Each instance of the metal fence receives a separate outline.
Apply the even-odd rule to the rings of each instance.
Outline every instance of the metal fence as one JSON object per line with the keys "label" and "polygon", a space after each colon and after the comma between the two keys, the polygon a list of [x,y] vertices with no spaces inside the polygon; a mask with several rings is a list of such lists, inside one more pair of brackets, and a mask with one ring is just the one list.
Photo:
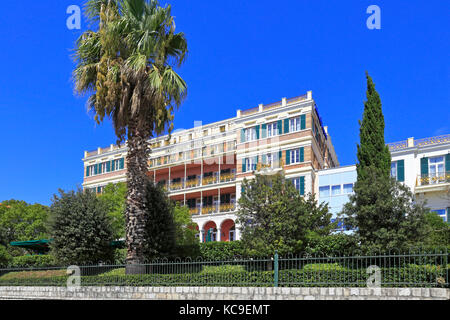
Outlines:
{"label": "metal fence", "polygon": [[[257,286],[302,287],[366,287],[369,280],[378,273],[381,287],[449,287],[448,267],[448,250],[429,252],[414,250],[407,253],[390,252],[386,254],[361,255],[340,255],[332,256],[316,255],[280,256],[276,253],[270,258],[246,258],[238,257],[226,260],[181,259],[167,260],[169,259],[155,260],[141,265],[105,264],[79,266],[81,286]],[[69,279],[67,267],[0,268],[0,286],[66,286]]]}

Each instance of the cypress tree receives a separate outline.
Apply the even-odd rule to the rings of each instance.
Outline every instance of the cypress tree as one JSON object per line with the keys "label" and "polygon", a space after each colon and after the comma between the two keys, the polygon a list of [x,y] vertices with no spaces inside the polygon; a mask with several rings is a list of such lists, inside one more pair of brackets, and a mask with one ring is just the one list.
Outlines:
{"label": "cypress tree", "polygon": [[385,143],[384,136],[384,117],[382,111],[382,106],[380,97],[378,93],[375,89],[375,85],[372,80],[367,71],[366,70],[367,87],[366,95],[368,100],[364,102],[364,111],[362,121],[359,121],[360,125],[360,143],[357,147],[357,156],[358,160],[357,167],[357,171],[358,181],[368,178],[367,168],[372,167],[377,171],[379,175],[389,178],[390,174],[391,160],[391,156],[388,148]]}

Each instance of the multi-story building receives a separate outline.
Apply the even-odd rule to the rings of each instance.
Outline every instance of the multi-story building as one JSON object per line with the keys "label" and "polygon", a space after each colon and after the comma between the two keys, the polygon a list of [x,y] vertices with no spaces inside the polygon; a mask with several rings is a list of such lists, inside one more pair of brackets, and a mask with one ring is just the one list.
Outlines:
{"label": "multi-story building", "polygon": [[[322,169],[340,166],[327,129],[323,125],[310,90],[307,94],[289,99],[284,98],[278,102],[246,110],[237,110],[236,117],[205,125],[195,123],[194,128],[176,131],[170,136],[163,136],[151,140],[152,151],[149,161],[149,174],[156,182],[164,184],[171,199],[189,207],[193,220],[198,225],[200,241],[232,241],[240,238],[239,231],[235,224],[237,204],[241,191],[241,184],[244,178],[251,179],[256,173],[271,174],[283,171],[286,177],[292,180],[299,192],[304,195],[315,190],[317,183],[317,172]],[[86,153],[83,159],[85,168],[83,188],[94,188],[98,193],[109,183],[115,183],[126,180],[126,146],[112,146]]]}
{"label": "multi-story building", "polygon": [[[388,144],[392,159],[391,170],[391,176],[408,186],[415,195],[417,199],[422,201],[426,200],[426,206],[439,215],[447,222],[450,212],[450,135],[440,136],[416,140],[412,138],[402,141]],[[352,186],[356,180],[356,166],[352,165],[333,169],[319,171],[318,175],[319,179],[318,187],[319,199],[320,202],[328,202],[334,217],[342,210],[344,204],[348,201],[348,197],[352,192]]]}

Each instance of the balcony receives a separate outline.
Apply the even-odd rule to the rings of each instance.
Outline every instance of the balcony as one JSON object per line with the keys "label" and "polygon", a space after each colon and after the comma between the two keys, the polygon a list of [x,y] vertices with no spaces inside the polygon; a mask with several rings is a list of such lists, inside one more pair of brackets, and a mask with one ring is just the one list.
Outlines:
{"label": "balcony", "polygon": [[228,173],[220,175],[216,171],[216,175],[205,177],[202,179],[196,178],[198,179],[193,179],[174,183],[173,181],[170,185],[165,186],[166,190],[174,191],[178,191],[183,190],[195,188],[201,186],[205,186],[228,182],[235,181],[236,177],[235,173]]}
{"label": "balcony", "polygon": [[221,204],[217,204],[210,206],[202,206],[204,207],[199,206],[195,208],[190,208],[188,212],[192,215],[199,215],[201,211],[201,215],[207,215],[219,213],[223,213],[232,212],[236,210],[236,204],[234,203],[225,203]]}
{"label": "balcony", "polygon": [[437,191],[444,191],[450,184],[450,171],[445,172],[441,172],[424,175],[418,175],[416,183],[416,192]]}

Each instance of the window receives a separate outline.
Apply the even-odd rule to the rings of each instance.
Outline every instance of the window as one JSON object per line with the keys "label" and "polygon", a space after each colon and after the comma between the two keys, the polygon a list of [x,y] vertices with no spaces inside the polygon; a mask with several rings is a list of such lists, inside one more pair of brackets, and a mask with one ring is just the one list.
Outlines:
{"label": "window", "polygon": [[429,173],[430,183],[437,183],[441,180],[445,179],[445,168],[444,159],[443,155],[438,157],[430,158],[429,161]]}
{"label": "window", "polygon": [[391,177],[397,179],[397,162],[391,162],[391,174],[390,172]]}
{"label": "window", "polygon": [[244,128],[245,142],[252,141],[257,139],[256,127],[254,127],[245,129]]}
{"label": "window", "polygon": [[253,157],[251,158],[246,158],[245,161],[245,172],[253,171],[256,170],[257,163],[257,159]]}
{"label": "window", "polygon": [[275,122],[267,124],[267,137],[270,137],[278,135],[278,126],[277,122]]}
{"label": "window", "polygon": [[342,194],[341,193],[341,185],[335,185],[331,187],[331,195],[333,196]]}
{"label": "window", "polygon": [[319,187],[319,196],[322,197],[329,197],[330,195],[330,186],[321,186],[323,187]]}
{"label": "window", "polygon": [[295,150],[290,150],[290,164],[296,163],[300,163],[300,149],[293,149]]}
{"label": "window", "polygon": [[445,209],[438,209],[436,210],[432,210],[432,212],[435,212],[437,214],[446,222],[448,221],[446,211]]}
{"label": "window", "polygon": [[353,192],[353,184],[351,183],[349,184],[344,184],[343,187],[343,193],[345,194],[349,194]]}
{"label": "window", "polygon": [[304,195],[305,191],[305,187],[304,182],[305,177],[300,177],[292,179],[292,182],[297,190],[298,190],[301,195]]}
{"label": "window", "polygon": [[300,117],[296,117],[291,119],[290,120],[290,132],[299,131],[301,127],[301,124]]}
{"label": "window", "polygon": [[220,126],[220,131],[221,133],[225,132],[225,128],[226,130],[225,125],[222,126]]}

